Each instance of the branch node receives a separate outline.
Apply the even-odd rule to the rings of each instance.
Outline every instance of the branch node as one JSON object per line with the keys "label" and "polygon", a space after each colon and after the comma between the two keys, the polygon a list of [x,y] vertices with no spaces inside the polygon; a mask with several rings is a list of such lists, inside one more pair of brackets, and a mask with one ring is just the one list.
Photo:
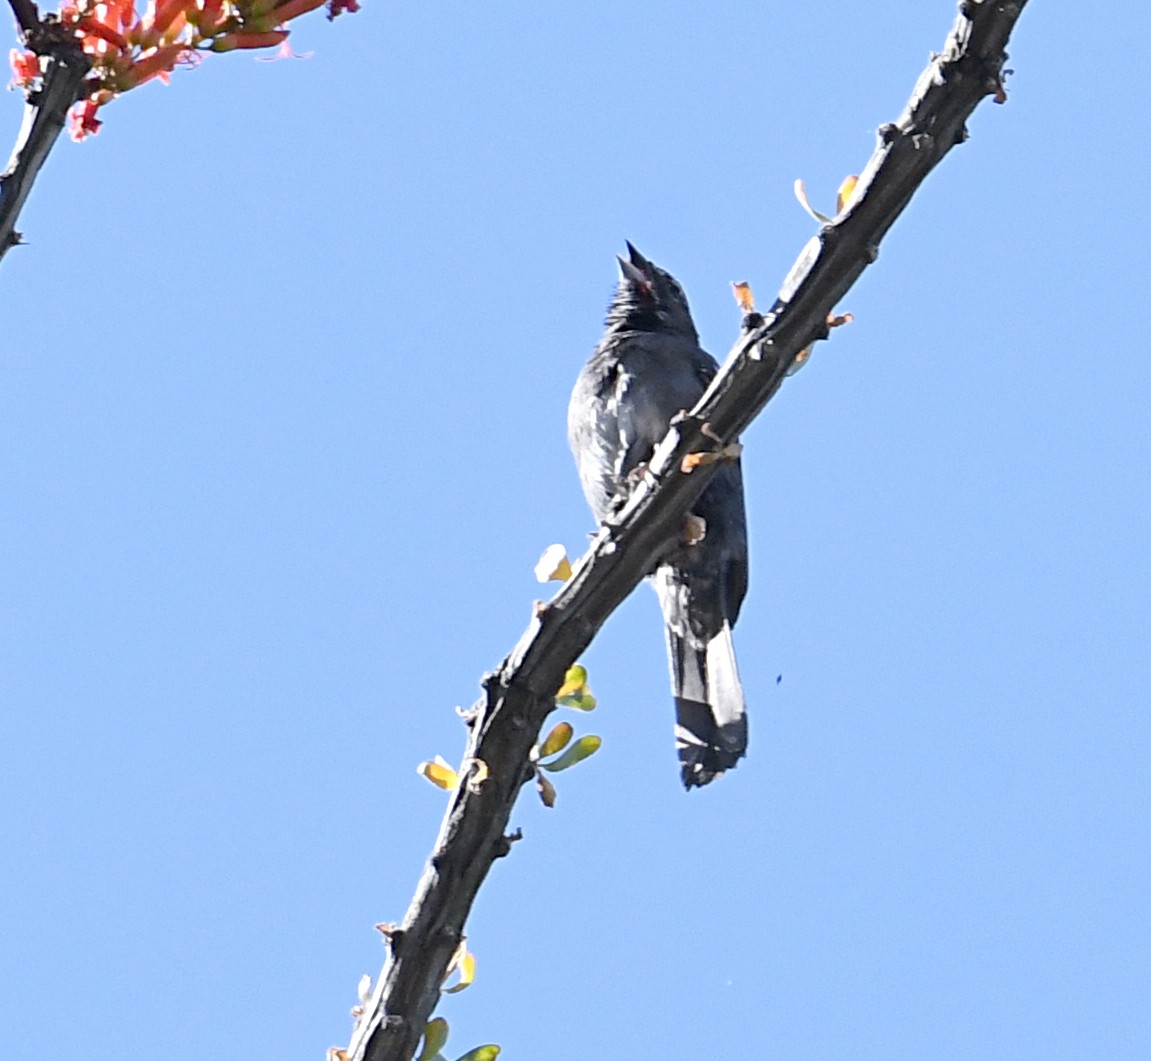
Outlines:
{"label": "branch node", "polygon": [[900,133],[898,126],[896,124],[888,122],[881,125],[877,131],[877,135],[881,141],[886,144],[891,144],[899,137]]}
{"label": "branch node", "polygon": [[457,948],[466,939],[466,935],[461,929],[448,925],[444,925],[440,930],[439,934],[441,939]]}

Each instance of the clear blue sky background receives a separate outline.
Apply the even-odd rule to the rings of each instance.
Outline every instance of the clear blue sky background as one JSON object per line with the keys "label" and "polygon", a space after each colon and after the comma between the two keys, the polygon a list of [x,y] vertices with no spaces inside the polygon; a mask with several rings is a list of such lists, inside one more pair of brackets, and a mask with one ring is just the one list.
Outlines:
{"label": "clear blue sky background", "polygon": [[[316,1060],[348,1038],[357,980],[385,957],[372,924],[403,917],[446,800],[414,773],[418,760],[463,749],[457,715],[528,623],[539,551],[556,540],[579,552],[591,525],[563,439],[567,392],[598,336],[625,237],[682,279],[706,344],[722,358],[739,325],[727,282],[747,278],[765,305],[814,227],[790,193],[797,176],[826,208],[842,176],[859,170],[953,20],[951,0],[802,4],[561,2],[436,5],[369,2],[356,17],[305,20],[292,40],[311,60],[262,64],[243,54],[216,58],[109,106],[99,138],[57,147],[20,223],[29,241],[0,268],[0,1057]],[[441,1007],[454,1026],[449,1055],[495,1040],[510,1061],[727,1057],[822,1061],[1151,1058],[1151,619],[1147,116],[1135,45],[1151,32],[1145,4],[1122,0],[1099,11],[1034,0],[1017,26],[1008,105],[980,107],[965,144],[930,178],[844,305],[857,319],[822,346],[745,437],[754,583],[736,637],[753,718],[751,756],[705,792],[679,789],[659,613],[645,586],[614,616],[585,658],[602,708],[581,724],[605,737],[602,754],[561,778],[554,811],[527,794],[513,817],[526,838],[489,878],[469,926],[478,983]],[[15,137],[21,100],[0,98],[3,137]]]}

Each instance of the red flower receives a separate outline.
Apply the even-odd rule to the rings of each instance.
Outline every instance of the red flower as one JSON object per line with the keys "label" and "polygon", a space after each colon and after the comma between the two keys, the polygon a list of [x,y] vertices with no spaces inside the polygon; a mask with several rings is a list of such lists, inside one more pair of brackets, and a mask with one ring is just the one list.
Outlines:
{"label": "red flower", "polygon": [[185,16],[188,9],[194,6],[194,0],[151,0],[147,13],[140,24],[145,32],[149,29],[153,30],[157,33],[163,35],[173,28],[178,32],[183,24],[182,20],[176,25],[180,16]]}
{"label": "red flower", "polygon": [[360,10],[360,5],[359,0],[329,0],[329,12],[328,17],[329,21],[333,20],[339,15],[345,12],[354,13]]}
{"label": "red flower", "polygon": [[81,16],[77,21],[77,25],[86,35],[84,41],[84,49],[91,54],[104,54],[107,50],[107,44],[120,51],[126,53],[129,49],[129,45],[121,33],[116,29],[90,16]]}
{"label": "red flower", "polygon": [[76,105],[70,116],[70,136],[75,141],[83,140],[89,135],[95,135],[103,123],[95,117],[99,105],[89,99]]}
{"label": "red flower", "polygon": [[23,52],[13,48],[10,52],[10,64],[14,75],[10,87],[28,87],[41,75],[39,57],[32,52]]}
{"label": "red flower", "polygon": [[154,77],[158,77],[166,84],[169,80],[169,73],[182,58],[187,50],[183,44],[172,44],[155,49],[134,63],[128,73],[133,88]]}

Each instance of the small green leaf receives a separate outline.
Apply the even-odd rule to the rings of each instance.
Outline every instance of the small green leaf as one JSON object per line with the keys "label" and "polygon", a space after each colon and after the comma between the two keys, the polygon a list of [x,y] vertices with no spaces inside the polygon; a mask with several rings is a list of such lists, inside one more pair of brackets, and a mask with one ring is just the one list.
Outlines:
{"label": "small green leaf", "polygon": [[473,1049],[458,1059],[456,1061],[492,1061],[500,1055],[501,1049],[498,1045],[492,1044],[487,1044]]}
{"label": "small green leaf", "polygon": [[585,689],[581,692],[570,694],[556,700],[557,706],[564,707],[573,708],[584,711],[592,711],[597,705],[597,701],[595,697]]}
{"label": "small green leaf", "polygon": [[560,752],[570,743],[574,731],[570,723],[560,722],[553,728],[539,746],[538,757],[543,758]]}
{"label": "small green leaf", "polygon": [[585,735],[575,742],[557,759],[549,763],[540,763],[542,768],[552,772],[558,772],[569,768],[589,757],[599,749],[602,743],[601,737],[594,735]]}
{"label": "small green leaf", "polygon": [[448,1022],[443,1017],[437,1017],[427,1023],[424,1032],[424,1045],[417,1061],[434,1061],[448,1040],[449,1030]]}

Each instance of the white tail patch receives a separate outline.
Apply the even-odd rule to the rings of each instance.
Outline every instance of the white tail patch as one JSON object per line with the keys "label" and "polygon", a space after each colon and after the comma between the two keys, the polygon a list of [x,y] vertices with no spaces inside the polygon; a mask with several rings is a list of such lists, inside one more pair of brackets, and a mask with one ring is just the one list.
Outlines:
{"label": "white tail patch", "polygon": [[706,651],[706,676],[708,695],[705,700],[711,706],[716,723],[721,727],[739,720],[744,715],[744,699],[742,687],[739,677],[730,625],[725,623],[720,633],[708,643]]}

